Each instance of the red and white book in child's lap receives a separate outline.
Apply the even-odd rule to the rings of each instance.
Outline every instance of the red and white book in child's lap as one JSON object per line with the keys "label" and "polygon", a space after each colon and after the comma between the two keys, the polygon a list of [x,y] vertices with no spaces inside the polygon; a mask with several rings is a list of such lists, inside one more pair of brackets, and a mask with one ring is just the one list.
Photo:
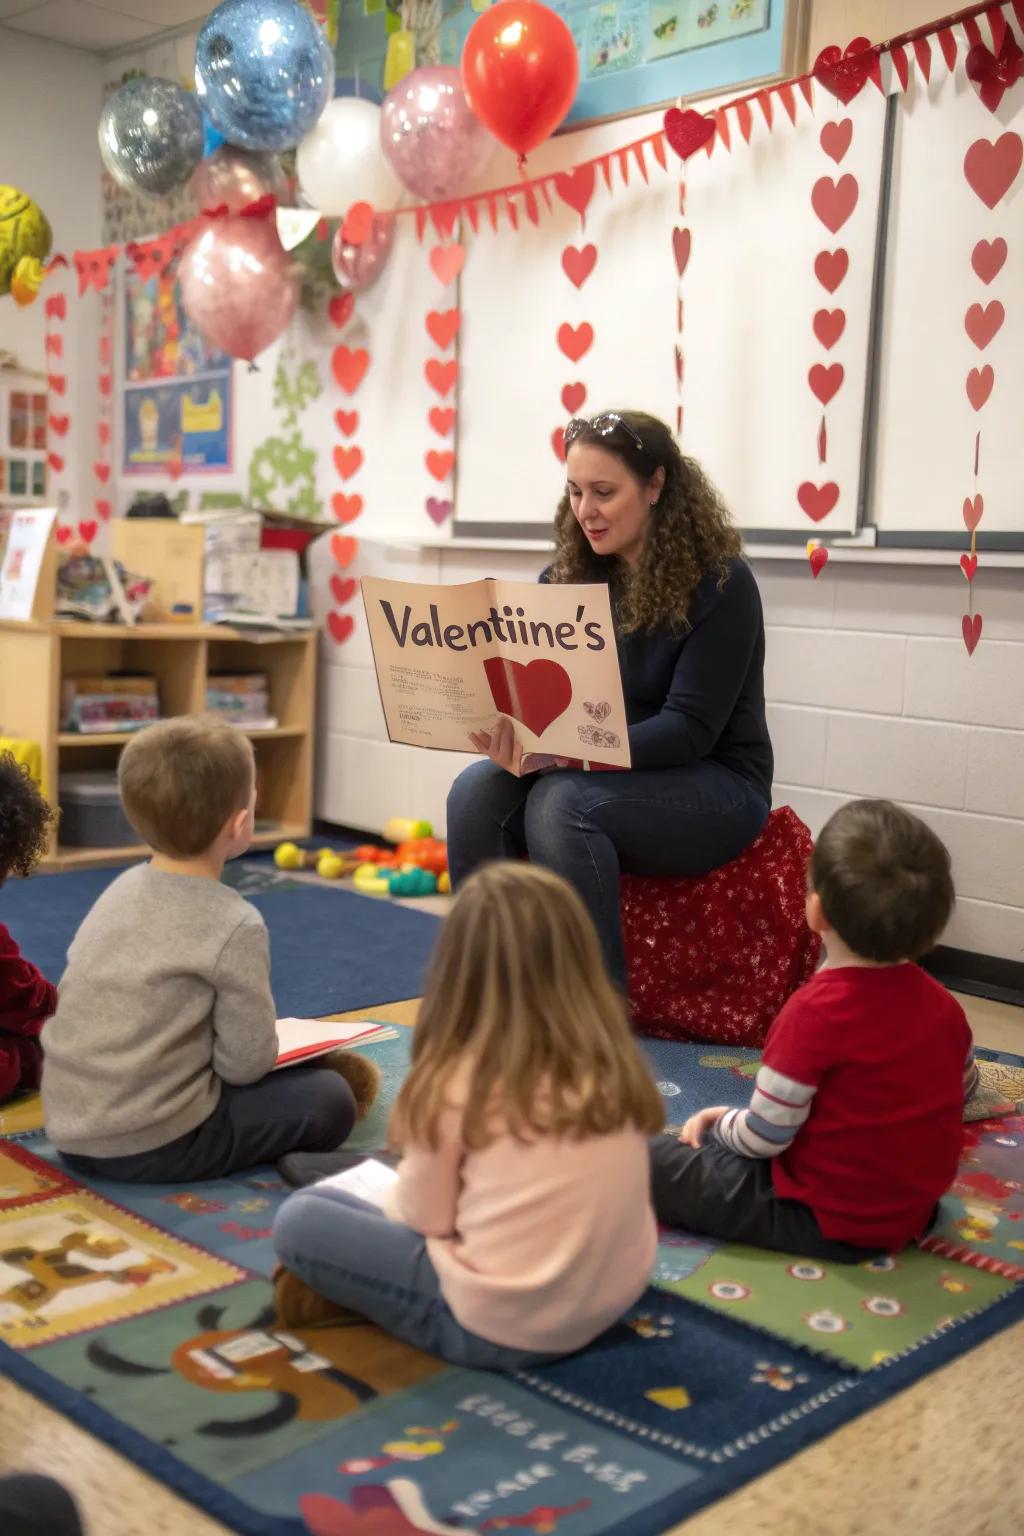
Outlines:
{"label": "red and white book in child's lap", "polygon": [[368,1019],[344,1023],[332,1020],[284,1018],[277,1020],[278,1056],[275,1070],[308,1061],[336,1049],[363,1043],[382,1034],[381,1027]]}

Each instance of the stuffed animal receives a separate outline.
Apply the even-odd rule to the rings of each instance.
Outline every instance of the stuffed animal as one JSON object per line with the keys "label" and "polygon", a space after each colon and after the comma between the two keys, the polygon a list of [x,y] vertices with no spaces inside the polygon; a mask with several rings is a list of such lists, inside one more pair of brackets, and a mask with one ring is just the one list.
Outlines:
{"label": "stuffed animal", "polygon": [[10,185],[0,185],[0,296],[10,293],[20,306],[28,305],[35,299],[44,276],[43,263],[48,255],[52,244],[52,233],[48,222],[41,210],[27,195]]}

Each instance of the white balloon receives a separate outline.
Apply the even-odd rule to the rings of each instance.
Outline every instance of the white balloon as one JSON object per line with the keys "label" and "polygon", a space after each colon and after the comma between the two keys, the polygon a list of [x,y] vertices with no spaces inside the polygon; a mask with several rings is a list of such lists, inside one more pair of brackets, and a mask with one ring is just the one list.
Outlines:
{"label": "white balloon", "polygon": [[332,217],[343,217],[356,202],[367,202],[377,209],[389,209],[399,202],[402,188],[383,156],[380,145],[380,107],[370,101],[353,97],[337,97],[329,102],[314,127],[298,146],[296,163],[301,190],[309,205]]}

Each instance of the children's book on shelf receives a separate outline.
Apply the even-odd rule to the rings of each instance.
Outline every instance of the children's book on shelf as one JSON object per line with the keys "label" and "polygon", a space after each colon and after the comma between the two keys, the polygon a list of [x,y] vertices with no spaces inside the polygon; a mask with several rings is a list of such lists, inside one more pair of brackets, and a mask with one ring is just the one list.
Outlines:
{"label": "children's book on shelf", "polygon": [[539,584],[488,579],[457,585],[407,583],[367,577],[361,583],[381,699],[390,741],[450,751],[473,751],[469,732],[492,732],[501,716],[512,720],[525,752],[524,773],[558,758],[577,768],[625,769],[630,766],[627,722],[608,589],[604,585]]}

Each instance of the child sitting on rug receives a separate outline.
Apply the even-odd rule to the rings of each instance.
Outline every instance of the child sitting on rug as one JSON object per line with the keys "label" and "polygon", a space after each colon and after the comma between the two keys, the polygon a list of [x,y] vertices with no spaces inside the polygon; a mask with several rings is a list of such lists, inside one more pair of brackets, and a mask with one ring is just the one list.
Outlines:
{"label": "child sitting on rug", "polygon": [[643,1294],[656,1253],[656,1229],[650,1201],[647,1134],[664,1124],[660,1096],[628,1026],[625,1005],[607,978],[595,929],[579,897],[561,878],[541,866],[506,862],[485,865],[460,889],[438,943],[412,1046],[412,1066],[392,1113],[391,1134],[404,1153],[384,1211],[325,1181],[288,1197],[274,1222],[274,1243],[284,1268],[275,1279],[277,1315],[285,1326],[300,1327],[349,1312],[371,1320],[411,1345],[470,1368],[508,1370],[578,1350],[609,1326]]}
{"label": "child sitting on rug", "polygon": [[[19,1093],[39,1088],[43,1057],[39,1037],[45,1020],[55,1011],[57,989],[26,959],[4,925],[0,923],[0,1104]],[[51,809],[28,774],[9,751],[0,753],[0,887],[12,873],[27,878],[44,852],[53,816]]]}
{"label": "child sitting on rug", "polygon": [[97,900],[70,947],[56,1013],[44,1030],[43,1102],[48,1133],[72,1168],[87,1175],[133,1182],[186,1182],[215,1177],[301,1149],[325,1150],[339,1146],[376,1096],[380,1069],[356,1053],[337,1051],[316,1065],[273,1072],[278,1050],[266,928],[258,910],[220,880],[226,861],[245,852],[252,838],[256,791],[253,749],[246,735],[211,717],[179,717],[151,725],[130,740],[120,757],[119,786],[127,818],[154,852],[151,860],[120,875]]}
{"label": "child sitting on rug", "polygon": [[707,1107],[688,1119],[678,1139],[664,1134],[651,1143],[653,1199],[659,1220],[698,1233],[830,1261],[853,1262],[899,1250],[928,1231],[940,1198],[954,1180],[961,1150],[963,1105],[977,1078],[968,1021],[956,1000],[913,962],[933,947],[947,924],[955,900],[948,851],[923,821],[887,801],[862,801],[841,807],[822,829],[810,861],[807,924],[823,938],[828,960],[815,977],[788,1000],[769,1031],[749,1108]]}

